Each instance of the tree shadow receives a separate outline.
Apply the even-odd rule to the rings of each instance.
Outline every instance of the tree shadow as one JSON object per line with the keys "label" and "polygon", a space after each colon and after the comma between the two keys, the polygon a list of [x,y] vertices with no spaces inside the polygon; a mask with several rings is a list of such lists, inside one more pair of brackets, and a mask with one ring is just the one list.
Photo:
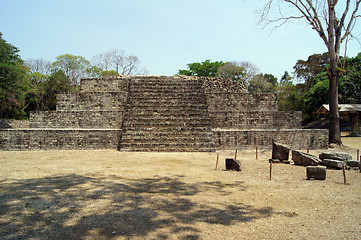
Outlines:
{"label": "tree shadow", "polygon": [[198,239],[200,230],[196,228],[195,224],[201,222],[209,224],[231,225],[240,222],[248,222],[261,218],[266,218],[276,214],[291,216],[291,214],[276,212],[271,208],[258,208],[240,203],[229,204],[220,202],[196,201],[195,196],[205,198],[209,195],[216,194],[223,196],[231,194],[230,190],[247,191],[243,184],[227,184],[217,181],[212,182],[188,183],[183,181],[184,176],[131,179],[126,179],[115,176],[97,177],[90,177],[73,174],[68,175],[22,180],[7,180],[0,183],[0,239],[86,239],[90,236],[103,239],[109,239],[117,237],[146,237],[158,230],[170,231],[172,235],[160,233],[155,238],[164,239],[176,236],[182,239]]}

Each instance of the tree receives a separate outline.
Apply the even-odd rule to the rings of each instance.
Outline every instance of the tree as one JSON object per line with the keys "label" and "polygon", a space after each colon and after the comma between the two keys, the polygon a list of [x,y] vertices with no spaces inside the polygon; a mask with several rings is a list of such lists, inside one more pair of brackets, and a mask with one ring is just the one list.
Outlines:
{"label": "tree", "polygon": [[339,79],[340,93],[340,102],[350,104],[361,104],[361,52],[356,57],[350,58],[340,59],[340,65],[343,64],[343,72]]}
{"label": "tree", "polygon": [[274,87],[272,83],[268,81],[268,79],[262,74],[256,74],[248,83],[247,88],[249,92],[254,93],[261,93],[272,92],[274,91]]}
{"label": "tree", "polygon": [[17,118],[19,119],[26,118],[25,110],[25,99],[26,93],[29,88],[26,77],[27,69],[24,65],[23,61],[18,54],[19,50],[14,46],[6,42],[2,37],[2,33],[0,33],[0,103],[0,118]]}
{"label": "tree", "polygon": [[43,59],[29,59],[25,61],[25,65],[28,66],[31,73],[38,73],[47,76],[51,74],[51,62]]}
{"label": "tree", "polygon": [[283,75],[280,80],[280,85],[291,83],[292,83],[292,78],[290,74],[289,75],[288,71],[285,71]]}
{"label": "tree", "polygon": [[[340,75],[338,80],[339,88],[339,99],[340,103],[347,104],[357,104],[361,103],[361,52],[356,57],[352,58],[340,59],[339,61],[339,65],[344,64],[344,69]],[[326,104],[329,103],[328,90],[329,92],[329,82],[327,68],[325,68],[322,72],[313,77],[314,85],[306,91],[303,90],[304,94],[304,119],[311,120],[316,118],[317,116],[316,112],[322,104]]]}
{"label": "tree", "polygon": [[223,66],[225,63],[221,61],[219,61],[211,62],[211,60],[207,60],[205,61],[200,63],[198,62],[187,64],[188,68],[187,70],[183,70],[181,69],[179,70],[177,75],[197,76],[201,76],[212,77],[216,76],[219,67]]}
{"label": "tree", "polygon": [[72,86],[73,91],[76,91],[76,87],[78,84],[80,80],[80,78],[85,77],[87,76],[88,72],[92,67],[89,61],[85,59],[85,58],[81,56],[77,56],[69,54],[65,54],[56,57],[56,61],[52,63],[52,72],[56,72],[60,70],[68,77]]}
{"label": "tree", "polygon": [[[278,105],[278,110],[283,111],[303,111],[304,103],[304,95],[303,88],[302,84],[299,84],[295,85],[291,82],[283,82],[283,83],[279,88],[277,97]],[[305,116],[304,114],[303,117]]]}
{"label": "tree", "polygon": [[296,78],[297,78],[305,83],[307,87],[307,89],[311,88],[314,84],[313,80],[316,75],[322,72],[329,63],[329,60],[328,53],[324,53],[322,54],[314,54],[308,57],[307,61],[302,60],[298,60],[294,67],[292,68],[295,70],[295,74]]}
{"label": "tree", "polygon": [[141,67],[141,63],[138,57],[132,55],[128,56],[126,55],[124,50],[114,49],[109,50],[109,51],[95,55],[92,59],[93,64],[104,71],[109,71],[114,70],[117,74],[122,75],[142,75],[147,74],[147,70],[143,67]]}
{"label": "tree", "polygon": [[242,85],[245,85],[245,80],[246,72],[244,68],[240,66],[238,66],[236,62],[226,62],[226,63],[218,67],[218,69],[216,75],[222,78],[227,78],[231,79],[236,82],[240,82],[244,84]]}
{"label": "tree", "polygon": [[[341,43],[349,36],[353,36],[352,33],[356,25],[357,19],[361,17],[358,12],[361,0],[355,0],[352,5],[350,0],[346,0],[343,6],[338,0],[317,1],[307,0],[278,0],[279,5],[275,6],[281,17],[275,18],[270,14],[276,1],[270,0],[266,4],[261,15],[261,20],[267,24],[276,24],[275,28],[279,27],[292,20],[305,20],[318,34],[324,43],[328,50],[328,54],[330,65],[327,70],[327,74],[329,81],[329,94],[330,116],[329,143],[342,145],[340,131],[340,121],[338,107],[338,78],[340,74],[340,69],[338,65]],[[290,10],[288,8],[285,12],[284,6],[290,7],[299,13],[294,15],[286,13]]]}

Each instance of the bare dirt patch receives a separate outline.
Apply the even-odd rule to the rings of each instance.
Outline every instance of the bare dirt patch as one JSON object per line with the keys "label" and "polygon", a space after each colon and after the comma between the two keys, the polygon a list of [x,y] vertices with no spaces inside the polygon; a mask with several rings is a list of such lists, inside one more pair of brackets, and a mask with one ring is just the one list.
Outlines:
{"label": "bare dirt patch", "polygon": [[[215,171],[216,153],[126,153],[110,150],[102,151],[50,151],[0,152],[0,239],[359,239],[361,235],[361,174],[357,171],[346,171],[348,184],[344,186],[342,171],[328,169],[326,181],[306,180],[306,167],[282,164],[273,164],[272,181],[269,180],[269,159],[272,154],[268,151],[260,151],[256,160],[254,151],[238,151],[238,157],[242,162],[243,168],[242,172],[225,171],[224,158],[234,156],[234,151],[219,151],[220,155],[219,169]],[[356,149],[344,148],[348,152],[356,159]],[[315,155],[321,151],[310,151]]]}

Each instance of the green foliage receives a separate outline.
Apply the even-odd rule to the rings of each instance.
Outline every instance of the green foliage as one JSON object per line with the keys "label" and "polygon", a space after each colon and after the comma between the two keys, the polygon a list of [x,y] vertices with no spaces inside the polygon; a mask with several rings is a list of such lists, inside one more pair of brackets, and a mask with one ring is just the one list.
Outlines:
{"label": "green foliage", "polygon": [[315,76],[325,70],[325,68],[329,63],[329,55],[328,53],[324,53],[322,54],[314,54],[308,57],[307,61],[302,60],[298,60],[294,67],[293,67],[296,78],[304,82],[307,88],[308,89],[314,85],[313,78],[314,80]]}
{"label": "green foliage", "polygon": [[339,97],[341,103],[354,104],[361,104],[361,52],[356,57],[352,58],[346,58],[340,60],[340,66],[344,65],[343,72],[339,78]]}
{"label": "green foliage", "polygon": [[272,83],[268,81],[268,79],[262,74],[256,74],[248,83],[248,91],[252,93],[267,93],[274,92],[274,87]]}
{"label": "green foliage", "polygon": [[211,77],[216,76],[218,69],[221,66],[225,64],[221,61],[212,62],[209,60],[207,60],[201,63],[198,62],[187,64],[188,68],[187,70],[179,70],[177,75],[197,76],[204,76]]}
{"label": "green foliage", "polygon": [[278,109],[281,111],[302,111],[303,109],[304,96],[302,87],[303,87],[301,84],[295,85],[292,83],[286,83],[281,86],[280,87],[278,95]]}
{"label": "green foliage", "polygon": [[[96,71],[96,69],[91,70],[93,68],[88,60],[81,56],[77,56],[69,54],[65,54],[56,57],[56,62],[55,60],[52,64],[52,68],[53,72],[60,70],[68,77],[71,82],[73,86],[73,91],[75,91],[76,87],[78,84],[80,80],[80,78],[87,76],[87,74],[91,73],[93,70]],[[98,70],[99,75],[100,74],[100,70]]]}
{"label": "green foliage", "polygon": [[18,54],[19,50],[14,46],[6,42],[2,37],[2,33],[0,33],[0,100],[1,104],[0,109],[0,118],[11,118],[22,119],[26,118],[25,110],[25,104],[26,92],[28,91],[29,87],[26,77],[27,69],[24,65],[23,61]]}
{"label": "green foliage", "polygon": [[316,111],[323,105],[321,104],[325,104],[329,103],[329,97],[328,93],[329,87],[329,80],[326,72],[324,72],[317,75],[314,80],[317,83],[311,87],[307,93],[305,93],[304,100],[304,112],[303,110],[305,120],[311,120],[317,118],[317,116]]}
{"label": "green foliage", "polygon": [[264,74],[263,76],[267,81],[273,85],[273,87],[276,87],[278,83],[277,79],[274,75],[270,74]]}
{"label": "green foliage", "polygon": [[285,71],[283,76],[282,76],[280,81],[280,85],[292,83],[292,78],[288,72],[289,71]]}
{"label": "green foliage", "polygon": [[107,71],[103,71],[101,72],[101,76],[104,78],[108,78],[113,77],[119,75],[115,70],[109,70]]}
{"label": "green foliage", "polygon": [[240,82],[244,84],[245,84],[245,78],[246,72],[244,67],[242,67],[230,62],[228,62],[218,67],[218,69],[216,75],[222,78],[227,78],[231,79],[236,82]]}

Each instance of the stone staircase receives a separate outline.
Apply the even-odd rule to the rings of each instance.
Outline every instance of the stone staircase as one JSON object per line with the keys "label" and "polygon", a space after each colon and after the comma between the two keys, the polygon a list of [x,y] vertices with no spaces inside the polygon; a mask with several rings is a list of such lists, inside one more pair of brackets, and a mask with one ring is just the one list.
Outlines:
{"label": "stone staircase", "polygon": [[208,113],[206,100],[203,88],[203,81],[199,79],[195,79],[164,77],[158,77],[156,78],[144,78],[131,81],[125,115],[122,127],[123,131],[118,146],[118,150],[123,151],[185,151],[210,152],[215,151],[215,145],[209,117]]}

